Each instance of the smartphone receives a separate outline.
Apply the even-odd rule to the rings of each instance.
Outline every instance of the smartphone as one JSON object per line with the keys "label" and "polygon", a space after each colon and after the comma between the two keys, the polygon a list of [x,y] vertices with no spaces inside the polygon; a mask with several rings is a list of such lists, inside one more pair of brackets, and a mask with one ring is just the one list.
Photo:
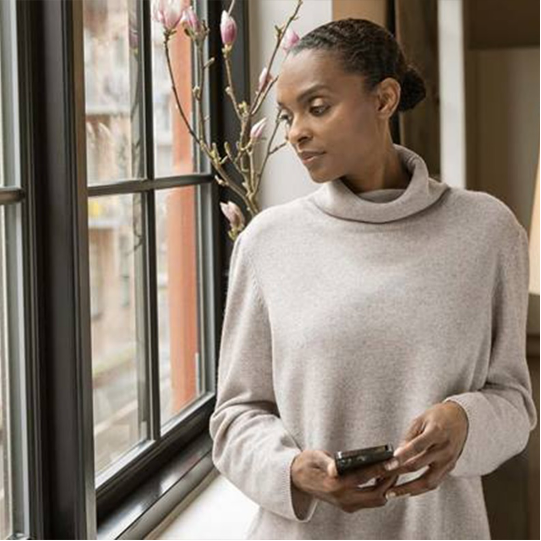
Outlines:
{"label": "smartphone", "polygon": [[394,450],[392,443],[384,445],[359,449],[347,451],[339,451],[334,454],[335,463],[339,475],[343,474],[361,467],[363,467],[390,459],[393,456]]}

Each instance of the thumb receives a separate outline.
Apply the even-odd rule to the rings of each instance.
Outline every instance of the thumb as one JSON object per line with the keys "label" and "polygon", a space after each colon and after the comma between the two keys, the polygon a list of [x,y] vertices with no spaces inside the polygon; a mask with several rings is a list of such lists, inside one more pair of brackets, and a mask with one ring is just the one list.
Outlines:
{"label": "thumb", "polygon": [[323,451],[324,456],[323,457],[323,463],[322,465],[326,472],[330,477],[338,477],[338,474],[335,461],[333,455],[327,451]]}

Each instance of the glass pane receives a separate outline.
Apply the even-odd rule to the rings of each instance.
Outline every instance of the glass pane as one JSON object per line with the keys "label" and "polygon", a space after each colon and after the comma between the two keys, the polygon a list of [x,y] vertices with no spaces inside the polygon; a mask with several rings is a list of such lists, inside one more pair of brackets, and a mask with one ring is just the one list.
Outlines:
{"label": "glass pane", "polygon": [[94,419],[96,473],[100,473],[137,444],[148,437],[148,423],[146,399],[144,311],[143,260],[143,245],[140,194],[90,198],[88,211],[89,217],[89,252]]}
{"label": "glass pane", "polygon": [[19,82],[18,82],[16,33],[15,0],[10,1],[0,1],[0,139],[2,143],[0,147],[0,186],[20,186],[20,175],[18,171],[18,162],[14,159],[20,153],[19,144],[18,93]]}
{"label": "glass pane", "polygon": [[[163,39],[163,27],[153,19],[152,25],[153,63],[154,142],[155,176],[159,177],[190,173],[195,172],[194,149],[194,143],[177,107],[173,91],[171,87],[171,78],[167,64]],[[191,39],[180,29],[169,41],[171,65],[180,103],[187,118],[193,128],[192,88],[195,82],[192,76],[192,50]],[[207,141],[209,134],[209,128],[207,123]]]}
{"label": "glass pane", "polygon": [[5,538],[11,533],[11,525],[8,511],[10,506],[9,496],[10,492],[8,467],[9,447],[9,442],[7,430],[9,426],[9,413],[6,401],[6,369],[9,365],[10,357],[8,343],[9,331],[8,300],[6,252],[7,248],[7,240],[5,232],[4,208],[0,206],[0,384],[0,500],[0,537]]}
{"label": "glass pane", "polygon": [[[0,206],[0,538],[14,537],[29,538],[29,487],[35,485],[34,470],[29,468],[28,438],[29,413],[25,407],[28,403],[27,388],[25,336],[27,319],[25,312],[23,289],[26,285],[23,278],[28,265],[26,255],[23,251],[23,228],[22,205],[18,203]],[[0,186],[20,186],[20,160],[18,103],[17,38],[16,2],[12,1],[0,1]]]}
{"label": "glass pane", "polygon": [[[3,87],[4,85],[5,77],[2,70],[4,69],[4,61],[2,57],[3,53],[2,41],[0,38],[0,187],[5,186],[5,182],[4,178],[5,176],[4,153],[4,135],[3,133],[5,128],[4,123],[3,117],[4,97],[5,92]],[[2,19],[0,19],[0,26],[2,23]]]}
{"label": "glass pane", "polygon": [[204,392],[199,337],[199,304],[198,300],[199,282],[197,263],[197,253],[196,186],[156,191],[157,276],[160,377],[161,419],[163,425]]}
{"label": "glass pane", "polygon": [[84,41],[87,165],[88,184],[95,184],[143,177],[143,156],[142,66],[139,42],[141,18],[137,0],[84,0]]}

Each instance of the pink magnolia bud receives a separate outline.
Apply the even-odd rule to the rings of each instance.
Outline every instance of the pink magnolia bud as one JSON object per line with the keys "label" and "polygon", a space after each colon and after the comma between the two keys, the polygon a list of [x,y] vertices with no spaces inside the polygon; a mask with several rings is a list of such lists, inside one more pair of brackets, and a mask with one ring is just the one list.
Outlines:
{"label": "pink magnolia bud", "polygon": [[231,226],[234,230],[238,230],[243,228],[245,224],[245,220],[241,210],[234,202],[230,201],[226,204],[220,201],[220,206],[223,213],[229,221]]}
{"label": "pink magnolia bud", "polygon": [[262,92],[265,89],[272,79],[272,75],[268,70],[266,66],[262,71],[259,78],[259,82],[258,91]]}
{"label": "pink magnolia bud", "polygon": [[255,141],[259,139],[265,127],[267,120],[268,119],[264,118],[263,119],[256,123],[252,128],[250,134],[251,139]]}
{"label": "pink magnolia bud", "polygon": [[181,23],[185,28],[190,28],[194,33],[198,33],[200,30],[200,22],[192,6],[190,6],[183,10],[182,14]]}
{"label": "pink magnolia bud", "polygon": [[164,11],[168,0],[154,0],[152,10],[152,16],[155,21],[163,25],[164,15]]}
{"label": "pink magnolia bud", "polygon": [[165,32],[172,32],[178,25],[181,19],[181,9],[180,0],[155,0],[153,7],[153,16],[154,20],[161,24]]}
{"label": "pink magnolia bud", "polygon": [[230,16],[228,12],[224,10],[222,13],[220,28],[222,40],[224,45],[232,45],[236,39],[237,31],[237,25],[233,17]]}
{"label": "pink magnolia bud", "polygon": [[163,25],[165,30],[170,31],[174,30],[178,25],[180,21],[181,17],[181,8],[176,0],[170,0],[168,8],[164,13],[164,21]]}
{"label": "pink magnolia bud", "polygon": [[282,40],[282,47],[287,53],[300,39],[300,38],[296,32],[292,29],[288,28]]}

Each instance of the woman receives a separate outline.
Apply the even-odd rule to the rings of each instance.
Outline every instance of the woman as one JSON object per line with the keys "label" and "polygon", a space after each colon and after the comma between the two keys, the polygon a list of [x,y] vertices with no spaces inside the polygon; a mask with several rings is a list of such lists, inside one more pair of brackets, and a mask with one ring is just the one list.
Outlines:
{"label": "woman", "polygon": [[[528,241],[526,232],[509,209],[492,195],[453,187],[430,178],[423,158],[391,140],[388,121],[394,113],[412,108],[426,95],[422,79],[407,62],[391,33],[368,20],[346,19],[319,26],[296,44],[284,62],[277,86],[277,96],[286,124],[287,137],[319,188],[312,194],[262,211],[239,236],[233,250],[220,352],[217,403],[210,422],[215,467],[260,506],[246,538],[279,539],[423,539],[490,538],[481,478],[524,449],[537,420],[525,354],[528,289]],[[334,452],[388,444],[396,446],[394,470],[378,464],[338,477],[333,458]]]}

